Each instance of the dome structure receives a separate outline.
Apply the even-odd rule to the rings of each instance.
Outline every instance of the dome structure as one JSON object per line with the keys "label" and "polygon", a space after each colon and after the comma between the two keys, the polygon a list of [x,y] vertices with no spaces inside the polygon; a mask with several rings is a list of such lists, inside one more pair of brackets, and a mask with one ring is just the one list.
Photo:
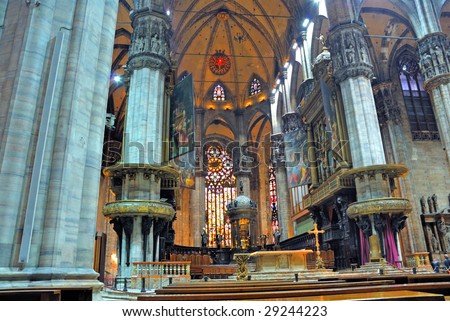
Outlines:
{"label": "dome structure", "polygon": [[227,209],[228,213],[242,212],[245,211],[256,212],[256,202],[255,202],[248,197],[244,195],[239,195],[236,199],[227,204]]}

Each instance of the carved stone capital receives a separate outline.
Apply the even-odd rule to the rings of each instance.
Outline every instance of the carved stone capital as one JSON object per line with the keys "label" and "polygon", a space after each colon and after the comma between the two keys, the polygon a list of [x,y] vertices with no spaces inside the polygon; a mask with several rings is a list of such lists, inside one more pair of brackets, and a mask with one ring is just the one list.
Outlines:
{"label": "carved stone capital", "polygon": [[276,134],[271,136],[272,152],[272,162],[274,167],[281,167],[285,165],[286,160],[285,156],[284,141],[284,135],[282,134]]}
{"label": "carved stone capital", "polygon": [[302,126],[302,121],[301,117],[298,113],[294,112],[290,112],[292,113],[286,113],[286,114],[282,116],[283,128],[283,132],[285,133],[295,131],[301,128]]}
{"label": "carved stone capital", "polygon": [[397,87],[394,83],[390,82],[386,82],[375,85],[373,89],[375,101],[379,122],[384,125],[388,121],[392,121],[396,124],[401,123],[401,111],[396,99],[395,94]]}
{"label": "carved stone capital", "polygon": [[442,74],[432,78],[424,82],[424,88],[429,94],[436,88],[442,85],[446,84],[450,84],[450,73],[445,73],[447,74]]}
{"label": "carved stone capital", "polygon": [[338,27],[333,30],[328,37],[328,39],[330,46],[334,72],[337,82],[341,82],[349,78],[363,76],[371,80],[373,76],[373,67],[370,59],[368,46],[364,36],[365,29],[361,26],[357,24],[347,24]]}
{"label": "carved stone capital", "polygon": [[162,70],[165,74],[170,66],[170,39],[171,35],[170,26],[170,22],[165,17],[148,10],[144,11],[132,15],[132,24],[134,29],[132,35],[128,61],[127,65],[130,71],[143,68],[149,68],[157,70]]}
{"label": "carved stone capital", "polygon": [[435,77],[450,73],[450,50],[449,43],[444,33],[439,32],[427,35],[419,40],[418,43],[417,51],[419,58],[419,63],[423,77],[426,82]]}

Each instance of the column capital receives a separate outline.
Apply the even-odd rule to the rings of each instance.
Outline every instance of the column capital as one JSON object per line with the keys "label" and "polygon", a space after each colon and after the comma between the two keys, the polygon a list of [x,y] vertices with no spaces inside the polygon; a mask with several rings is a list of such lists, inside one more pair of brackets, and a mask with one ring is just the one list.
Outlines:
{"label": "column capital", "polygon": [[134,29],[132,35],[128,61],[127,65],[130,71],[145,68],[160,70],[165,74],[171,65],[170,58],[170,48],[171,26],[170,21],[165,15],[155,12],[147,10],[140,10],[136,13],[131,14],[132,24]]}
{"label": "column capital", "polygon": [[282,116],[283,126],[283,132],[285,133],[294,131],[298,130],[302,127],[303,123],[300,115],[296,112],[289,112],[291,113],[287,113]]}
{"label": "column capital", "polygon": [[392,82],[384,82],[376,85],[372,87],[374,95],[375,103],[377,111],[378,118],[380,123],[383,124],[387,123],[387,121],[393,121],[396,125],[402,122],[401,112],[396,99],[395,98],[395,93],[397,89],[397,85]]}
{"label": "column capital", "polygon": [[286,161],[284,145],[284,134],[278,133],[280,134],[275,134],[271,135],[272,160],[273,166],[277,168],[280,167],[284,167]]}
{"label": "column capital", "polygon": [[[417,52],[419,57],[419,64],[423,76],[426,83],[433,78],[450,73],[450,49],[446,34],[439,32],[429,34],[418,40]],[[425,90],[430,91],[426,84],[424,84]]]}
{"label": "column capital", "polygon": [[368,46],[364,36],[366,29],[361,25],[353,23],[349,23],[337,27],[332,30],[328,37],[333,65],[334,75],[338,83],[350,78],[361,76],[363,76],[371,80],[373,76],[373,67],[370,60]]}

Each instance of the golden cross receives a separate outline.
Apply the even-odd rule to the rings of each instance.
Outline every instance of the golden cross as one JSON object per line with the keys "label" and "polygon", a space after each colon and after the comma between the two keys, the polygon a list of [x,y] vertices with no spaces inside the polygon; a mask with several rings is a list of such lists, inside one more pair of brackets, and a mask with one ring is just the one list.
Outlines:
{"label": "golden cross", "polygon": [[319,250],[319,245],[320,247],[319,240],[319,234],[321,234],[325,232],[324,230],[318,230],[317,227],[317,223],[313,223],[314,229],[310,231],[308,231],[308,234],[314,234],[315,236],[316,244],[316,248],[318,252]]}
{"label": "golden cross", "polygon": [[324,264],[322,259],[320,255],[320,249],[319,238],[319,234],[321,234],[325,232],[324,230],[318,230],[317,228],[317,224],[315,223],[314,224],[313,223],[314,229],[310,231],[308,231],[308,234],[313,234],[315,235],[316,245],[316,256],[317,254],[316,261],[316,268],[318,269],[322,269],[324,268]]}

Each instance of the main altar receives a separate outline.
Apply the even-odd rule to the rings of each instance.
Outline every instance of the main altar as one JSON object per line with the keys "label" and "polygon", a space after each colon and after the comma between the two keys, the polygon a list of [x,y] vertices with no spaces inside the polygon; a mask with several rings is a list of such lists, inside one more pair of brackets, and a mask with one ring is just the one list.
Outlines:
{"label": "main altar", "polygon": [[306,257],[308,253],[313,253],[313,250],[302,249],[304,250],[291,250],[269,251],[258,251],[249,255],[255,259],[256,267],[256,272],[288,272],[307,271],[307,262]]}

